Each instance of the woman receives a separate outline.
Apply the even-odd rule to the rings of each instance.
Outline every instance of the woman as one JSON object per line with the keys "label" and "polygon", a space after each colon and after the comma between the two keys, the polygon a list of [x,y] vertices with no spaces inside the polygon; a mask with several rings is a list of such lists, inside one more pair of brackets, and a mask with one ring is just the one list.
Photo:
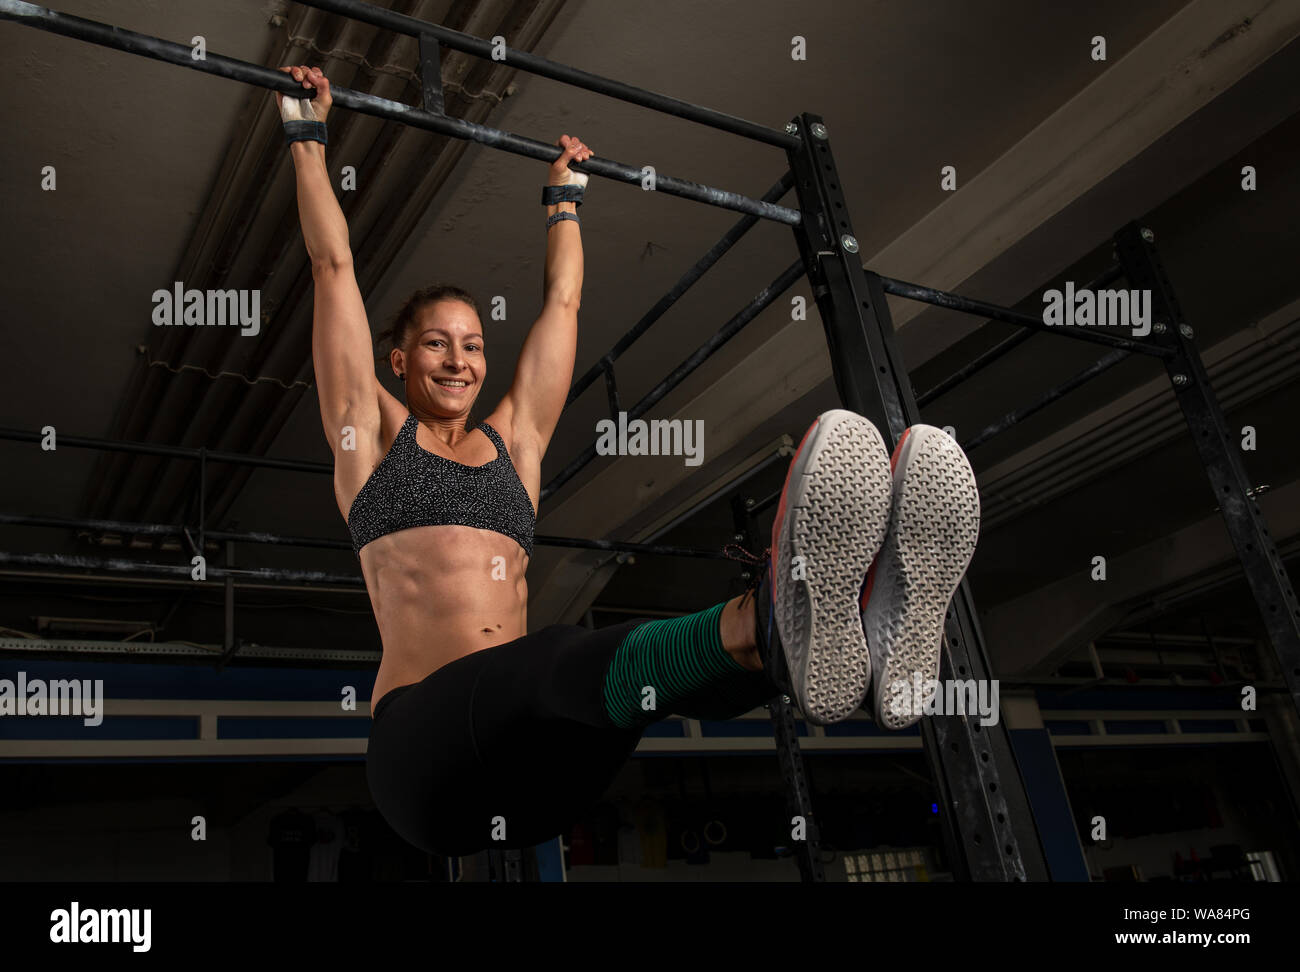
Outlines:
{"label": "woman", "polygon": [[[384,389],[375,374],[369,325],[353,271],[347,228],[323,163],[330,85],[318,68],[282,68],[317,95],[312,101],[277,96],[294,161],[301,223],[315,282],[313,355],[323,426],[335,458],[335,497],[352,536],[382,638],[383,656],[374,687],[366,775],[378,808],[397,833],[431,854],[465,855],[490,847],[525,848],[559,834],[603,793],[650,723],[674,713],[699,718],[734,718],[785,692],[794,697],[807,720],[821,725],[844,719],[859,707],[877,670],[876,713],[882,724],[900,728],[919,717],[882,686],[936,675],[944,611],[973,553],[979,503],[969,466],[953,441],[932,427],[916,426],[899,442],[894,472],[878,431],[863,417],[839,409],[817,418],[793,459],[773,529],[773,546],[751,591],[700,613],[670,620],[634,621],[598,630],[558,624],[527,634],[525,572],[532,546],[542,459],[566,401],[574,364],[584,261],[576,210],[586,178],[567,167],[593,154],[580,139],[561,136],[562,155],[550,166],[544,303],[521,349],[510,390],[483,422],[468,419],[487,374],[484,329],[471,296],[455,287],[435,287],[415,293],[396,316],[390,365],[405,384],[407,407]],[[936,484],[958,515],[912,516],[919,503],[934,509]]]}

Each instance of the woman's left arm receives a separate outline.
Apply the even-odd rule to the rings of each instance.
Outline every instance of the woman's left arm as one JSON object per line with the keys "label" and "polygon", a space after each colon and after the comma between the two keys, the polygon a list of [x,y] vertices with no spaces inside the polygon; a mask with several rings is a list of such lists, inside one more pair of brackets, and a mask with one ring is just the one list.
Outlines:
{"label": "woman's left arm", "polygon": [[[572,382],[577,340],[577,319],[583,279],[583,254],[578,221],[561,218],[547,230],[543,309],[526,337],[519,356],[513,382],[507,394],[511,407],[511,422],[514,439],[540,458],[545,452],[561,414]],[[586,161],[593,153],[578,138],[565,135],[558,142],[565,150],[551,166],[549,185],[584,185],[587,177],[568,168],[569,160]],[[575,202],[562,202],[546,207],[548,218],[558,213],[576,213]]]}

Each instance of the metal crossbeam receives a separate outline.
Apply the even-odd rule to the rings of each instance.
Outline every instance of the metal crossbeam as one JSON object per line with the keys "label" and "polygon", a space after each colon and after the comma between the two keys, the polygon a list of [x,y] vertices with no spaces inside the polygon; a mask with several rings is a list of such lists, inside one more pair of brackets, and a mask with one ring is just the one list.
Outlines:
{"label": "metal crossbeam", "polygon": [[[1037,333],[1035,329],[1026,328],[1015,333],[989,349],[925,392],[917,396],[918,405],[923,407],[1001,358]],[[1101,289],[1122,275],[1122,268],[1117,263],[1079,289],[1093,291]],[[999,308],[1010,313],[1016,313],[1005,308]]]}
{"label": "metal crossbeam", "polygon": [[[13,513],[0,513],[0,524],[81,530],[99,533],[115,533],[127,536],[169,536],[190,538],[189,527],[185,525],[150,523]],[[540,534],[533,537],[536,545],[580,548],[622,553],[723,560],[731,559],[720,551],[645,542],[631,542],[557,536]],[[244,532],[207,530],[205,535],[208,540],[231,543],[236,542],[346,550],[352,550],[351,542],[327,538],[288,536],[262,532]],[[288,577],[280,578],[271,572],[263,575],[269,579],[297,579]],[[202,543],[190,542],[196,553],[203,549]],[[70,561],[62,566],[81,566]],[[88,558],[74,557],[80,561]]]}
{"label": "metal crossbeam", "polygon": [[[1120,337],[1079,326],[1059,326],[1046,324],[1041,317],[943,291],[882,276],[880,282],[885,293],[965,313],[1013,324],[1043,333],[1056,335],[1154,357],[1166,357],[1169,352],[1165,349],[1149,343]],[[1108,270],[1103,279],[1112,274]]]}

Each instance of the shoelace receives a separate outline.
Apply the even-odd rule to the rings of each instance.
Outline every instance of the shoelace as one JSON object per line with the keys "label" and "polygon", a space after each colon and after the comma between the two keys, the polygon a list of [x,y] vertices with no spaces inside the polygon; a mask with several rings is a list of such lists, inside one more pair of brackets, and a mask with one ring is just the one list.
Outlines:
{"label": "shoelace", "polygon": [[[756,601],[764,578],[771,566],[771,547],[766,547],[761,554],[756,554],[735,543],[729,543],[723,547],[723,553],[729,559],[745,564],[752,569],[745,588],[742,604],[746,603],[751,595]],[[757,606],[756,624],[762,627],[764,615],[766,619],[766,634],[764,639],[760,640],[760,651],[768,651],[764,646],[774,646],[775,613],[770,604],[766,606]],[[764,666],[770,666],[773,662],[770,655],[764,658]],[[790,695],[783,695],[785,702],[790,703]]]}
{"label": "shoelace", "polygon": [[727,543],[723,548],[724,555],[729,559],[750,567],[750,576],[746,584],[745,593],[756,593],[762,582],[763,577],[770,562],[771,547],[765,548],[761,554],[756,554],[737,543]]}

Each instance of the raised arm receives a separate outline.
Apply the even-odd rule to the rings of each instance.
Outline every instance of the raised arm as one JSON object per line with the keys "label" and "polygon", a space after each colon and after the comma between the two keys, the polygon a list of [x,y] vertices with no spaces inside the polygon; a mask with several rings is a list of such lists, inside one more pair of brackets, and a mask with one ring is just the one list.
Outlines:
{"label": "raised arm", "polygon": [[[517,441],[526,442],[541,459],[558,423],[572,381],[577,341],[577,319],[583,279],[583,255],[579,225],[575,220],[563,219],[548,228],[542,312],[528,333],[519,356],[514,379],[507,396],[511,407],[513,432]],[[565,150],[550,168],[549,184],[556,186],[571,184],[585,185],[587,177],[568,168],[570,160],[584,161],[593,154],[578,138],[562,135],[559,143]],[[547,207],[548,218],[558,213],[576,213],[576,203],[562,202]]]}
{"label": "raised arm", "polygon": [[[336,462],[335,488],[340,508],[346,518],[348,507],[375,460],[380,436],[379,384],[375,372],[370,329],[354,273],[347,224],[331,185],[325,162],[325,146],[318,141],[304,140],[290,144],[296,175],[297,199],[304,242],[309,256],[315,286],[312,340],[312,353],[323,428]],[[283,117],[291,117],[295,111],[311,112],[317,121],[324,121],[332,101],[328,81],[318,68],[294,67],[281,69],[318,92],[311,102],[292,99],[287,113],[283,96],[276,95]],[[351,448],[340,449],[346,427],[354,430]]]}

